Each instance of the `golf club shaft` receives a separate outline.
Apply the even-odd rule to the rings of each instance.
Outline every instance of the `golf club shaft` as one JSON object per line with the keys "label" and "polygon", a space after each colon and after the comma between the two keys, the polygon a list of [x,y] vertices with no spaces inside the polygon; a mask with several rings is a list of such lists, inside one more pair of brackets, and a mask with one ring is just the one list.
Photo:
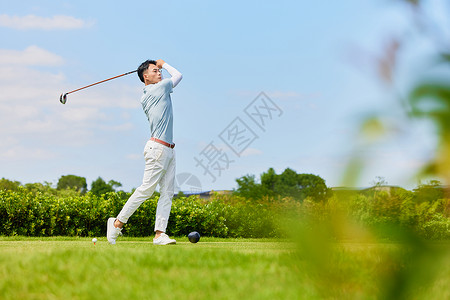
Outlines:
{"label": "golf club shaft", "polygon": [[120,75],[109,78],[95,83],[82,87],[72,91],[65,93],[65,95],[67,95],[81,90],[98,84],[111,80],[117,78],[131,74],[135,72],[137,72],[137,70],[134,70]]}

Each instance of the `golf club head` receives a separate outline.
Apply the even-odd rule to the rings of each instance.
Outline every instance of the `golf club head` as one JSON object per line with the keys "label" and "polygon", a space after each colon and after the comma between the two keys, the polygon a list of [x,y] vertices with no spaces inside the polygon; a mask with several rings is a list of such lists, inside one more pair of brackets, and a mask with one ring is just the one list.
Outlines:
{"label": "golf club head", "polygon": [[60,102],[63,104],[65,104],[67,100],[67,93],[63,94],[61,94],[60,98]]}

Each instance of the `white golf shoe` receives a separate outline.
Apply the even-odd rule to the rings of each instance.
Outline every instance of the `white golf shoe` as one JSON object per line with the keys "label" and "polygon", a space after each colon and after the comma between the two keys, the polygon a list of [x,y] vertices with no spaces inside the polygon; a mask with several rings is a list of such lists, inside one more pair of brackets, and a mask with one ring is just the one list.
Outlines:
{"label": "white golf shoe", "polygon": [[114,226],[115,218],[109,218],[107,222],[107,239],[110,244],[115,244],[116,242],[117,237],[121,234],[122,228],[117,228]]}
{"label": "white golf shoe", "polygon": [[176,240],[172,239],[170,239],[168,235],[164,233],[160,233],[162,234],[157,238],[154,238],[153,240],[153,244],[156,245],[161,245],[176,244]]}

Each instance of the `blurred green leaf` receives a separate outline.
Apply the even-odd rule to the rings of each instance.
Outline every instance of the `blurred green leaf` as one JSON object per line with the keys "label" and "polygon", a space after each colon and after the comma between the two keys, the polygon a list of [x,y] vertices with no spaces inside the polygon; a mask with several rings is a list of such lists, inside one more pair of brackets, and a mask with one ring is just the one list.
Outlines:
{"label": "blurred green leaf", "polygon": [[[450,128],[450,83],[427,82],[419,85],[410,93],[410,102],[413,116],[418,117],[427,117],[433,119],[440,130],[444,131]],[[435,106],[430,105],[428,108],[426,104],[434,104],[430,101],[434,102]],[[431,109],[427,109],[431,107]]]}
{"label": "blurred green leaf", "polygon": [[450,52],[445,52],[447,53],[442,53],[440,56],[442,62],[450,62]]}

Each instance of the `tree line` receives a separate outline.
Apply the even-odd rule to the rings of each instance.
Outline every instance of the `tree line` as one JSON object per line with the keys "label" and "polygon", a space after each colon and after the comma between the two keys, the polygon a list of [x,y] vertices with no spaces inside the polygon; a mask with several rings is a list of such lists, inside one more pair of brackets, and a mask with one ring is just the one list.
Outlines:
{"label": "tree line", "polygon": [[[325,201],[332,197],[335,192],[331,188],[327,186],[325,180],[318,175],[302,173],[298,173],[290,168],[286,168],[282,173],[277,174],[273,168],[269,168],[267,171],[262,173],[258,180],[255,175],[249,174],[236,179],[237,188],[233,190],[233,194],[251,200],[257,200],[265,197],[274,198],[282,198],[289,197],[297,201],[301,202],[308,198],[314,201]],[[120,182],[113,180],[106,181],[100,177],[91,182],[91,189],[88,190],[86,178],[81,176],[71,175],[63,175],[59,179],[55,190],[51,182],[37,183],[28,183],[23,185],[18,181],[14,181],[4,178],[0,179],[0,190],[8,190],[17,191],[21,185],[30,191],[37,192],[66,193],[73,193],[85,195],[88,191],[95,195],[100,196],[112,192],[117,192],[122,185]],[[449,197],[449,190],[443,186],[441,182],[437,180],[432,180],[425,183],[421,183],[414,189],[411,192],[416,202],[431,202],[435,200]],[[361,193],[370,192],[388,184],[386,180],[382,177],[378,177],[371,183],[372,187]],[[400,187],[394,187],[397,189],[406,190]],[[182,196],[182,192],[177,196]]]}
{"label": "tree line", "polygon": [[[269,168],[267,172],[263,172],[260,176],[258,181],[255,175],[246,175],[236,179],[238,187],[233,194],[249,199],[257,200],[266,197],[277,197],[281,198],[285,197],[289,197],[297,201],[301,202],[308,198],[314,201],[322,202],[326,201],[336,193],[340,194],[345,193],[345,188],[335,191],[331,188],[327,186],[325,180],[318,175],[298,173],[290,168],[286,168],[281,174],[276,174],[273,168]],[[411,198],[417,203],[429,202],[450,197],[450,190],[437,180],[431,180],[427,182],[419,183],[411,192],[401,187],[388,186],[388,182],[383,177],[377,176],[375,180],[371,183],[371,187],[359,191],[359,194],[368,195],[382,191],[384,186],[390,191],[400,191],[404,193],[409,193]],[[346,190],[352,190],[351,187]]]}
{"label": "tree line", "polygon": [[309,174],[299,174],[295,171],[289,168],[285,169],[281,174],[277,174],[273,168],[269,168],[268,171],[261,174],[259,182],[257,182],[255,175],[246,175],[235,180],[237,181],[238,187],[234,194],[247,198],[256,199],[266,196],[273,197],[273,196],[290,197],[302,202],[305,198],[310,197],[318,201],[323,201],[329,198],[332,194],[331,188],[327,187],[324,179],[317,175]]}
{"label": "tree line", "polygon": [[[87,185],[86,178],[84,177],[73,175],[64,175],[59,178],[56,188],[56,191],[72,191],[84,195],[88,190]],[[107,193],[111,192],[115,192],[117,188],[121,187],[123,185],[121,183],[114,180],[110,180],[107,182],[99,176],[96,180],[92,181],[91,186],[90,192],[95,195],[100,196]],[[52,187],[52,183],[48,182],[42,183],[28,183],[22,186],[26,188],[26,189],[34,191],[45,191],[54,190]],[[0,190],[10,190],[14,191],[20,189],[18,188],[23,185],[18,181],[13,181],[8,179],[2,178],[0,181]]]}

